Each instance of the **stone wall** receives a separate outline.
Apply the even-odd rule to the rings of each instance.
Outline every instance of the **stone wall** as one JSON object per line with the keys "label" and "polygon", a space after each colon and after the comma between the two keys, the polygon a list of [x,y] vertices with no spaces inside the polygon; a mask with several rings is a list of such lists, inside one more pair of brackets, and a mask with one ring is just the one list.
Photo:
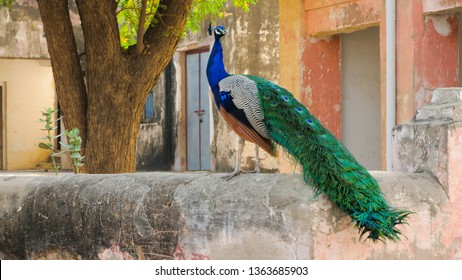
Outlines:
{"label": "stone wall", "polygon": [[384,243],[359,240],[358,232],[349,218],[323,196],[314,199],[312,189],[305,185],[298,174],[274,174],[244,175],[227,182],[222,181],[219,174],[192,173],[188,174],[168,173],[148,173],[109,175],[78,175],[0,174],[0,258],[5,259],[462,259],[462,234],[456,228],[462,228],[462,213],[456,209],[461,201],[449,200],[441,185],[430,175],[374,172],[386,197],[392,205],[414,211],[409,220],[409,225],[401,228],[404,236],[401,241]]}
{"label": "stone wall", "polygon": [[451,198],[459,195],[458,189],[462,188],[462,181],[460,177],[462,161],[462,88],[440,88],[432,91],[431,100],[429,104],[417,110],[413,121],[401,124],[394,128],[393,133],[393,170],[397,171],[412,172],[427,172],[435,176],[444,187],[446,191]]}

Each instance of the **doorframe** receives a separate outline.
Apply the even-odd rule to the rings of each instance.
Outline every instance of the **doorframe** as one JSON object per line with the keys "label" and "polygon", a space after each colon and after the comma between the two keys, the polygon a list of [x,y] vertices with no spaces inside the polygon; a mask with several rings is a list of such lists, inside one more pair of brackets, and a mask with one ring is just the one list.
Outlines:
{"label": "doorframe", "polygon": [[[190,55],[194,54],[198,54],[211,51],[210,50],[210,46],[205,46],[207,47],[202,47],[190,50],[188,50],[184,52],[184,72],[183,72],[185,84],[184,88],[185,96],[185,104],[184,108],[183,113],[185,117],[184,133],[185,137],[185,160],[186,158],[185,169],[187,171],[189,171],[188,164],[188,139],[187,135],[188,129],[188,122],[187,118],[188,118],[187,114],[188,110],[188,100],[187,79],[187,56]],[[200,62],[199,65],[199,71],[201,70],[200,66]],[[199,82],[199,89],[200,87],[200,80]],[[199,132],[199,137],[201,137],[200,134]]]}

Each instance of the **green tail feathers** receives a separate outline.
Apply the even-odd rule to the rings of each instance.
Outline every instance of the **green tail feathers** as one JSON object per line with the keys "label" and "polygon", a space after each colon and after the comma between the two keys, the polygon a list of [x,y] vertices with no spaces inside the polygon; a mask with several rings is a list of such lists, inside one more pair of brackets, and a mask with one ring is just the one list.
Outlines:
{"label": "green tail feathers", "polygon": [[390,206],[384,198],[377,182],[364,167],[360,165],[346,148],[325,128],[319,122],[311,113],[286,90],[261,78],[253,76],[246,76],[257,82],[262,110],[270,137],[288,151],[302,166],[305,181],[311,183],[314,187],[316,192],[325,194],[354,220],[360,232],[360,238],[364,235],[373,240],[399,240],[401,232],[395,226],[405,223],[405,219],[411,212],[404,210],[397,210]]}

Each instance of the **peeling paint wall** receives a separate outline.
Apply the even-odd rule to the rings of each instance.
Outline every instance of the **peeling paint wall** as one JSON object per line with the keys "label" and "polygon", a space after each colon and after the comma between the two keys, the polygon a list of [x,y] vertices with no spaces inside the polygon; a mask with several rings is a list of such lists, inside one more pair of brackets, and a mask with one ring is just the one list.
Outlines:
{"label": "peeling paint wall", "polygon": [[49,58],[47,47],[40,15],[36,1],[26,1],[14,1],[12,5],[11,9],[4,7],[0,7],[0,57],[19,58]]}
{"label": "peeling paint wall", "polygon": [[458,54],[459,52],[458,59],[459,70],[458,73],[459,73],[458,80],[458,85],[459,87],[462,86],[462,73],[461,69],[462,61],[462,40],[462,13],[458,15],[458,26],[461,27],[461,28],[458,29],[458,43],[459,41],[458,48]]}
{"label": "peeling paint wall", "polygon": [[344,0],[332,2],[330,1],[313,1],[305,0],[305,6],[306,14],[305,18],[306,32],[308,36],[321,37],[329,36],[334,34],[350,32],[379,24],[380,14],[380,0]]}
{"label": "peeling paint wall", "polygon": [[[44,59],[49,58],[48,50],[38,7],[37,1],[33,0],[14,0],[11,9],[4,7],[0,7],[0,57],[9,58],[35,58]],[[74,26],[74,32],[76,36],[79,52],[83,52],[83,37],[76,5],[74,1],[69,1],[70,17]]]}
{"label": "peeling paint wall", "polygon": [[[397,123],[407,122],[411,120],[416,110],[428,104],[430,100],[432,90],[439,87],[449,87],[458,86],[459,70],[458,18],[452,14],[425,15],[424,6],[429,1],[397,1]],[[444,1],[455,3],[457,1]],[[431,1],[442,3],[443,1]]]}
{"label": "peeling paint wall", "polygon": [[305,38],[304,43],[302,57],[302,88],[300,100],[311,112],[315,116],[319,119],[322,124],[334,134],[337,138],[342,139],[341,129],[342,125],[341,96],[341,81],[340,58],[340,37],[336,35],[329,37],[320,39],[310,38]]}

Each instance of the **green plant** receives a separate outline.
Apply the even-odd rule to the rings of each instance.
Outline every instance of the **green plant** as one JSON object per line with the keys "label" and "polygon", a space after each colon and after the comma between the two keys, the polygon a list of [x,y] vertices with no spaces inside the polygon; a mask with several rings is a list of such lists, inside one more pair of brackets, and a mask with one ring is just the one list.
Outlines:
{"label": "green plant", "polygon": [[54,120],[52,119],[54,114],[59,111],[49,108],[45,108],[45,110],[41,112],[45,119],[40,119],[38,120],[46,125],[41,130],[47,131],[47,136],[41,138],[49,141],[45,142],[40,142],[39,145],[40,148],[51,151],[51,155],[53,168],[57,176],[59,168],[61,167],[56,164],[55,156],[59,154],[55,152],[54,141],[55,139],[62,135],[62,134],[54,136],[52,132],[59,127],[53,124],[61,120],[61,117]]}
{"label": "green plant", "polygon": [[85,164],[83,163],[84,155],[83,157],[80,155],[82,140],[80,136],[79,135],[80,132],[78,128],[74,128],[70,131],[65,130],[65,133],[68,138],[68,143],[64,143],[60,142],[63,147],[67,149],[66,151],[68,151],[73,162],[74,169],[74,173],[78,174],[79,172],[79,167],[83,166]]}

